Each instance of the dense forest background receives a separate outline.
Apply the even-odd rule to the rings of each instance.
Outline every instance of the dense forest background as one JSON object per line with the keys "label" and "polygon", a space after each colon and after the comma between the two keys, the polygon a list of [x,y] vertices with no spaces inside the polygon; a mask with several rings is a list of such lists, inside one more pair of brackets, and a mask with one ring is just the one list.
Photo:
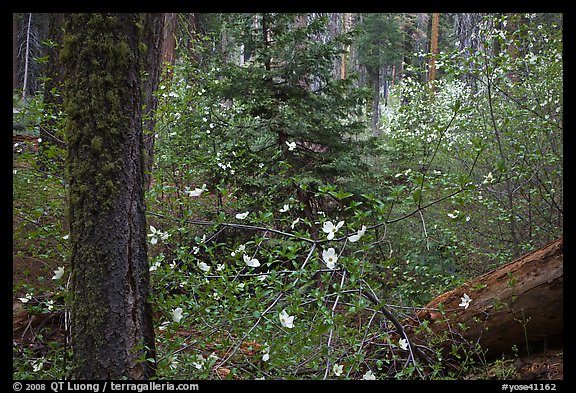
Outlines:
{"label": "dense forest background", "polygon": [[[145,71],[142,78],[147,236],[157,356],[154,361],[158,378],[196,379],[459,378],[471,370],[486,370],[486,364],[474,356],[456,357],[449,368],[431,342],[427,350],[432,366],[422,366],[404,344],[391,339],[394,328],[389,319],[379,317],[382,309],[400,319],[440,294],[558,238],[563,234],[563,51],[562,14],[402,13],[210,14],[161,14],[155,33],[144,28],[140,39]],[[66,110],[62,97],[67,81],[62,52],[65,42],[62,14],[13,13],[13,135],[14,299],[26,313],[43,321],[20,330],[13,347],[15,379],[62,378],[71,372],[68,341],[69,245]],[[477,356],[482,348],[466,347]]]}

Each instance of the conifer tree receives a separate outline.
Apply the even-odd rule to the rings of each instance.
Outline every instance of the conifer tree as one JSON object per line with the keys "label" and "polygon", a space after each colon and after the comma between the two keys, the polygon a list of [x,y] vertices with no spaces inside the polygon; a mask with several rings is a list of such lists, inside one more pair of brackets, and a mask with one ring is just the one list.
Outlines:
{"label": "conifer tree", "polygon": [[[227,113],[226,124],[234,124],[225,137],[242,143],[234,153],[241,151],[254,156],[254,162],[267,162],[260,172],[250,168],[251,180],[242,184],[243,191],[258,197],[264,187],[279,199],[294,195],[310,212],[314,207],[314,194],[321,183],[338,184],[350,190],[361,190],[359,173],[367,173],[362,157],[365,140],[362,135],[365,130],[363,112],[367,92],[352,88],[352,79],[342,79],[334,77],[333,64],[350,41],[349,34],[331,39],[326,29],[329,18],[321,15],[264,14],[233,16],[228,22],[227,42],[229,46],[232,40],[243,48],[245,61],[242,65],[228,61],[221,66],[221,82],[215,94],[239,110]],[[271,156],[276,164],[269,165]]]}

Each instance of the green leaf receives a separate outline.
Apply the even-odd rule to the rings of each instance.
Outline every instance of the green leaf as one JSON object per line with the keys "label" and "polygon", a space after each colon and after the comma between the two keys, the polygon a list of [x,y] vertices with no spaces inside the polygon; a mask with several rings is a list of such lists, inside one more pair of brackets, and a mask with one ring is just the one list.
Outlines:
{"label": "green leaf", "polygon": [[319,333],[322,334],[326,333],[331,329],[333,325],[328,323],[321,324],[318,330]]}
{"label": "green leaf", "polygon": [[412,194],[413,199],[416,204],[420,204],[421,202],[421,198],[422,190],[420,189],[416,189]]}

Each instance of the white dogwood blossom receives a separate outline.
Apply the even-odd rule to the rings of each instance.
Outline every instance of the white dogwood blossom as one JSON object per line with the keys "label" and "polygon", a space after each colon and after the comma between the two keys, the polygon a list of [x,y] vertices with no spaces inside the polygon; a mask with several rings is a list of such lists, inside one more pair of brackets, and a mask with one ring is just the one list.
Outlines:
{"label": "white dogwood blossom", "polygon": [[366,229],[366,225],[362,225],[362,227],[357,233],[357,234],[351,236],[347,239],[351,242],[355,242],[359,240],[365,233]]}
{"label": "white dogwood blossom", "polygon": [[55,275],[51,278],[54,280],[57,280],[63,277],[64,273],[64,267],[58,267],[58,269],[56,270],[54,270]]}
{"label": "white dogwood blossom", "polygon": [[402,350],[408,350],[408,342],[405,338],[401,338],[399,341],[399,345]]}
{"label": "white dogwood blossom", "polygon": [[468,308],[470,303],[472,300],[465,292],[463,297],[461,297],[461,303],[458,305],[465,308],[466,309]]}
{"label": "white dogwood blossom", "polygon": [[243,213],[239,213],[234,216],[238,219],[242,220],[246,218],[248,216],[249,212],[247,211]]}
{"label": "white dogwood blossom", "polygon": [[170,235],[169,233],[160,231],[161,230],[156,230],[155,226],[150,225],[150,229],[151,233],[146,236],[151,237],[151,241],[150,239],[151,244],[156,244],[158,241],[158,239],[163,240],[167,240]]}
{"label": "white dogwood blossom", "polygon": [[336,376],[340,376],[342,374],[343,370],[343,365],[334,364],[333,368],[333,372]]}
{"label": "white dogwood blossom", "polygon": [[323,232],[327,233],[327,239],[331,241],[334,237],[337,231],[344,225],[344,221],[337,222],[339,223],[335,225],[330,221],[325,221],[322,228]]}
{"label": "white dogwood blossom", "polygon": [[201,188],[195,188],[194,190],[190,190],[189,187],[185,187],[185,192],[191,197],[195,197],[200,195],[205,191],[207,190],[206,185],[207,184],[203,184]]}
{"label": "white dogwood blossom", "polygon": [[338,260],[338,256],[337,256],[334,248],[330,248],[326,250],[323,250],[322,257],[324,261],[329,269],[333,269],[335,268],[335,264]]}
{"label": "white dogwood blossom", "polygon": [[199,261],[198,266],[202,271],[207,272],[210,270],[210,266],[209,266],[204,262],[200,262]]}
{"label": "white dogwood blossom", "polygon": [[246,264],[250,267],[258,267],[260,266],[260,262],[255,258],[250,258],[248,255],[244,254],[243,255],[243,259]]}
{"label": "white dogwood blossom", "polygon": [[183,309],[179,307],[177,308],[176,308],[171,311],[172,319],[175,322],[180,322],[183,316],[182,315]]}
{"label": "white dogwood blossom", "polygon": [[279,318],[282,325],[283,326],[287,328],[293,328],[293,324],[294,316],[289,316],[286,310],[281,310],[283,311],[279,314]]}

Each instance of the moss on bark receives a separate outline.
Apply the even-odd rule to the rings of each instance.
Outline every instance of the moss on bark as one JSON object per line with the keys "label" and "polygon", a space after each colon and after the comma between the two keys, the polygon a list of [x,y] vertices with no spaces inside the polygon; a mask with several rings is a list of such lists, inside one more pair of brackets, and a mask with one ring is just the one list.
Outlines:
{"label": "moss on bark", "polygon": [[75,371],[74,376],[79,379],[115,379],[119,378],[142,379],[150,377],[154,372],[149,363],[141,363],[137,359],[154,357],[154,337],[148,299],[148,275],[144,202],[141,111],[141,64],[139,52],[140,18],[137,14],[71,14],[66,16],[64,46],[61,55],[66,67],[65,109],[68,115],[66,133],[68,145],[69,209],[72,249],[71,258],[73,273],[72,327]]}

